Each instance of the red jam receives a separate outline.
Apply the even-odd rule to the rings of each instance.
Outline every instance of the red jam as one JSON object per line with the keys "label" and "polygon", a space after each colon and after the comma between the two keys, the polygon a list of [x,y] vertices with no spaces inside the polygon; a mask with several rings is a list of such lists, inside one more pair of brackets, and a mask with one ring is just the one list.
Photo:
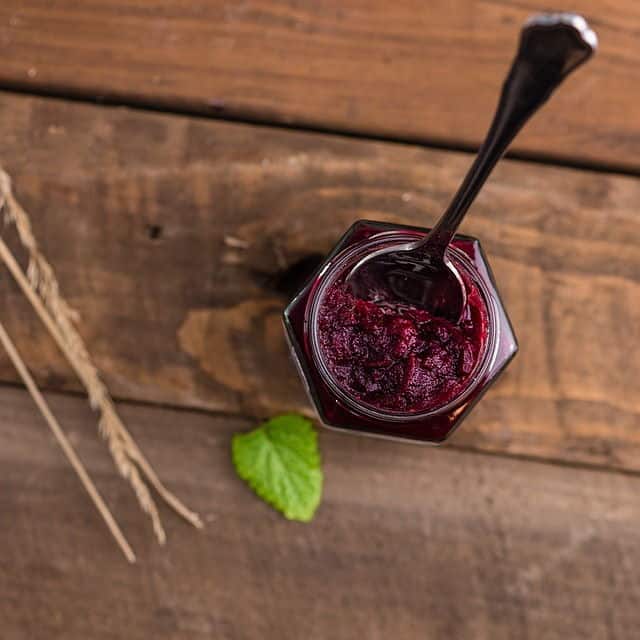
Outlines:
{"label": "red jam", "polygon": [[413,413],[430,411],[446,404],[462,393],[483,354],[488,332],[488,314],[485,302],[474,284],[465,279],[469,301],[461,320],[456,324],[420,309],[410,307],[389,309],[355,297],[343,281],[337,281],[327,292],[319,310],[318,329],[319,343],[327,368],[338,386],[360,401],[382,410]]}

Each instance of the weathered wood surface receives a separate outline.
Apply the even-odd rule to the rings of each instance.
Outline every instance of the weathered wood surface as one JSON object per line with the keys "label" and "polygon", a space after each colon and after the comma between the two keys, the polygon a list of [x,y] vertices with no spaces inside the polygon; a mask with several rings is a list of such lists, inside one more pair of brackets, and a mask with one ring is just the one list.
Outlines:
{"label": "weathered wood surface", "polygon": [[[44,0],[4,0],[0,5],[0,85],[140,102],[168,108],[181,107],[214,114],[413,139],[444,141],[448,144],[476,145],[485,132],[504,75],[514,53],[520,24],[530,13],[550,8],[543,1],[516,3],[505,0],[368,1],[228,0],[221,2],[158,0],[51,2]],[[640,5],[632,0],[579,0],[570,7],[587,15],[602,39],[598,57],[574,77],[517,141],[515,148],[522,152],[640,169],[640,116],[639,103],[640,57]]]}
{"label": "weathered wood surface", "polygon": [[[0,96],[0,132],[3,164],[13,174],[17,195],[32,215],[38,237],[59,274],[63,290],[82,316],[81,331],[118,397],[258,416],[285,410],[310,410],[288,355],[279,322],[285,298],[275,287],[280,272],[310,254],[326,252],[351,222],[362,217],[420,224],[431,223],[443,208],[470,160],[467,155],[140,112],[5,95]],[[482,449],[640,470],[640,297],[640,183],[632,178],[506,161],[498,169],[464,225],[464,231],[482,238],[521,343],[520,354],[452,441],[457,444]],[[1,272],[1,314],[41,382],[49,389],[77,389],[75,378],[5,272]],[[13,382],[16,376],[5,357],[0,355],[0,379]]]}
{"label": "weathered wood surface", "polygon": [[208,527],[200,533],[168,514],[168,545],[159,549],[127,485],[117,477],[84,400],[71,397],[51,397],[52,405],[139,554],[139,565],[127,566],[24,391],[0,387],[0,512],[0,616],[3,640],[198,638],[229,640],[263,637],[351,640],[358,638],[511,640],[515,638],[635,640],[640,623],[640,586],[637,575],[640,553],[637,525],[640,515],[637,477],[445,450],[434,450],[327,433],[322,434],[326,479],[325,498],[312,525],[290,523],[261,503],[232,472],[229,451],[231,433],[250,427],[246,420],[148,407],[123,406],[121,411],[153,463],[160,468],[167,483],[204,515]]}

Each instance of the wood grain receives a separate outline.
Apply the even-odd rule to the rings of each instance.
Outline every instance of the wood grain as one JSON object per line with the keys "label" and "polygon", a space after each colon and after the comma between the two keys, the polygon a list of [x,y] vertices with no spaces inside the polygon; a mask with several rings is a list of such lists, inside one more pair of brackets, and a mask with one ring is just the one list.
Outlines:
{"label": "wood grain", "polygon": [[[58,273],[65,293],[82,316],[81,331],[117,397],[257,416],[288,410],[311,411],[282,339],[280,312],[284,304],[282,273],[301,260],[326,252],[354,219],[370,218],[429,225],[441,211],[471,159],[467,155],[266,128],[4,95],[0,97],[0,135],[4,142],[3,162],[13,175],[17,195],[31,213],[38,237]],[[462,230],[481,237],[521,343],[521,353],[454,438],[454,444],[492,451],[640,470],[640,350],[640,225],[637,212],[640,183],[633,178],[504,161],[474,207]],[[1,272],[1,316],[42,385],[50,389],[78,389],[75,378],[5,272]],[[5,358],[0,356],[0,380],[15,381],[15,375]]]}
{"label": "wood grain", "polygon": [[[46,0],[3,0],[0,9],[0,85],[128,102],[140,102],[166,108],[181,108],[223,116],[460,145],[477,145],[488,125],[503,77],[514,54],[520,23],[533,12],[550,8],[542,1],[517,3],[506,0],[358,1],[245,0],[220,2],[165,0],[50,2]],[[640,6],[632,0],[578,0],[570,7],[587,15],[602,39],[597,59],[576,74],[519,138],[515,146],[519,152],[583,162],[621,166],[637,172],[640,168],[640,111],[638,105],[640,80]]]}
{"label": "wood grain", "polygon": [[232,472],[229,450],[231,433],[250,427],[246,420],[147,407],[126,406],[121,409],[151,460],[163,471],[167,483],[204,514],[208,525],[201,533],[170,516],[167,520],[169,541],[165,549],[158,547],[126,484],[117,477],[83,400],[52,396],[51,403],[139,554],[140,563],[132,568],[123,560],[26,395],[21,390],[0,388],[0,463],[2,470],[0,509],[11,516],[0,519],[0,616],[5,640],[186,638],[232,640],[248,638],[371,639],[464,638],[487,640],[588,638],[592,640],[635,639],[640,621],[640,589],[636,569],[640,560],[638,478],[445,450],[426,449],[322,432],[326,479],[325,498],[312,525],[289,523],[255,497]]}

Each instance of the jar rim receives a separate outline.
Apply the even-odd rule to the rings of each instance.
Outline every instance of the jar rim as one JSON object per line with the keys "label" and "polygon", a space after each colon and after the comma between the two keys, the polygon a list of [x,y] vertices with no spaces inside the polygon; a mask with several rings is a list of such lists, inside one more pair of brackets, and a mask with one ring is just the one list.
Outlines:
{"label": "jar rim", "polygon": [[401,244],[424,235],[427,231],[391,230],[377,233],[348,247],[331,258],[324,266],[318,275],[310,293],[309,303],[306,310],[305,329],[310,336],[311,355],[323,381],[340,400],[351,410],[374,419],[395,422],[403,422],[423,419],[447,413],[461,406],[468,397],[475,391],[497,356],[499,341],[499,314],[495,297],[477,270],[470,257],[462,250],[450,245],[447,250],[449,258],[469,277],[480,293],[487,309],[489,329],[483,347],[482,357],[478,359],[474,370],[469,374],[463,391],[444,404],[424,411],[404,412],[380,408],[365,402],[346,390],[337,383],[327,365],[319,342],[318,319],[324,296],[330,287],[347,268],[361,258],[362,254],[384,245]]}

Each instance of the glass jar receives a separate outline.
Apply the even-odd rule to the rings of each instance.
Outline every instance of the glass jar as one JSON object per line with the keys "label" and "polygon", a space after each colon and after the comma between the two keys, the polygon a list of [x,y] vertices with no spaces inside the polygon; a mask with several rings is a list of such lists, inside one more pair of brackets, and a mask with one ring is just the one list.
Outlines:
{"label": "glass jar", "polygon": [[341,386],[334,377],[319,344],[318,315],[325,295],[333,283],[364,255],[376,249],[421,238],[429,232],[425,229],[359,220],[346,233],[309,280],[295,296],[284,311],[284,324],[293,357],[311,400],[323,424],[327,427],[385,437],[427,443],[441,443],[449,437],[517,352],[517,341],[498,293],[489,267],[478,240],[457,234],[449,250],[449,257],[480,294],[487,312],[487,332],[473,369],[456,395],[440,406],[423,411],[399,411],[384,409],[368,404]]}

